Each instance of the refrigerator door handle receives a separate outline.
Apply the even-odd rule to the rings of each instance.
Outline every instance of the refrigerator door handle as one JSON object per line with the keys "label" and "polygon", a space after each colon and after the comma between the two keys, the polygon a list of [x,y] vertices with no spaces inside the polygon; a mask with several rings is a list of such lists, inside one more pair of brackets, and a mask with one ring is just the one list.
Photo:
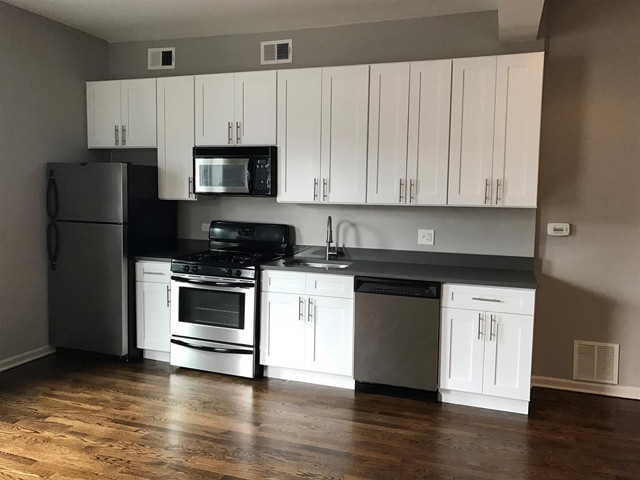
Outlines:
{"label": "refrigerator door handle", "polygon": [[54,170],[50,170],[49,175],[46,194],[46,203],[47,213],[50,219],[54,220],[57,216],[59,211],[59,198],[57,184],[54,175]]}
{"label": "refrigerator door handle", "polygon": [[51,221],[47,228],[47,248],[50,265],[52,271],[55,271],[56,263],[58,257],[59,251],[59,228],[55,221]]}

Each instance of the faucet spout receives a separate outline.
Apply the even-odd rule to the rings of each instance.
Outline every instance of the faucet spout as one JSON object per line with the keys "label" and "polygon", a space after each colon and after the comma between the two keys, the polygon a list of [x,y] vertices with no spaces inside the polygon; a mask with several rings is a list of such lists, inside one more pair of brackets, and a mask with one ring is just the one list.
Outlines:
{"label": "faucet spout", "polygon": [[328,216],[327,221],[327,235],[326,242],[329,244],[333,243],[332,232],[332,217],[330,216]]}
{"label": "faucet spout", "polygon": [[326,248],[326,254],[325,259],[328,260],[336,259],[338,256],[338,250],[336,246],[332,246],[333,241],[332,230],[332,217],[328,215],[327,222]]}

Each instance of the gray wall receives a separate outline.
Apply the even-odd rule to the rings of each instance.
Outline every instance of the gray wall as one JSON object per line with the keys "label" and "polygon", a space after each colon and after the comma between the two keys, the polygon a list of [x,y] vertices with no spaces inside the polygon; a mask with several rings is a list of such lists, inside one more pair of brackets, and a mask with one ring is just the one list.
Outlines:
{"label": "gray wall", "polygon": [[[542,41],[501,45],[497,40],[497,12],[477,13],[274,33],[212,37],[163,41],[114,43],[110,45],[110,77],[114,79],[254,70],[260,70],[259,45],[262,40],[293,38],[294,62],[282,68],[404,61],[541,50],[544,46]],[[340,226],[340,242],[348,246],[511,255],[532,256],[534,251],[535,212],[531,210],[499,210],[448,208],[433,208],[349,207],[276,204],[274,200],[238,199],[201,199],[196,203],[182,202],[179,209],[179,235],[188,238],[205,238],[200,225],[215,218],[289,223],[296,226],[298,242],[320,245],[324,240],[325,217],[330,213]],[[176,46],[176,69],[167,71],[147,71],[146,66],[147,47]],[[115,152],[112,160],[152,163],[156,160],[153,152]],[[436,232],[436,246],[426,247],[417,245],[417,228],[434,228]]]}
{"label": "gray wall", "polygon": [[85,81],[103,79],[108,77],[108,44],[103,41],[57,23],[0,2],[0,283],[0,361],[48,345],[47,294],[47,266],[45,240],[46,219],[44,197],[46,174],[45,164],[50,161],[108,161],[108,154],[88,151],[86,145]]}
{"label": "gray wall", "polygon": [[545,8],[547,53],[544,84],[539,195],[539,225],[560,221],[570,222],[576,231],[572,236],[564,238],[547,237],[543,227],[538,232],[539,283],[534,348],[534,374],[571,379],[573,339],[620,343],[620,381],[622,385],[640,387],[640,26],[640,3],[636,0],[548,0]]}

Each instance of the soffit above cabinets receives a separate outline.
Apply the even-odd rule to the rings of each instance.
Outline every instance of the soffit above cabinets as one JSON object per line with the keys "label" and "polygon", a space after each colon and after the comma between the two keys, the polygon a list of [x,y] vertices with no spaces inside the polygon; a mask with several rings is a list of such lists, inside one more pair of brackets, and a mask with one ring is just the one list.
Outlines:
{"label": "soffit above cabinets", "polygon": [[505,5],[509,10],[508,15],[499,15],[509,26],[509,36],[524,37],[518,30],[523,25],[530,25],[529,17],[533,18],[535,34],[538,29],[543,0],[287,0],[176,0],[159,2],[155,0],[138,0],[134,1],[106,0],[90,2],[80,2],[76,0],[4,0],[8,3],[75,28],[111,42],[154,40],[271,32],[415,18],[497,10]]}

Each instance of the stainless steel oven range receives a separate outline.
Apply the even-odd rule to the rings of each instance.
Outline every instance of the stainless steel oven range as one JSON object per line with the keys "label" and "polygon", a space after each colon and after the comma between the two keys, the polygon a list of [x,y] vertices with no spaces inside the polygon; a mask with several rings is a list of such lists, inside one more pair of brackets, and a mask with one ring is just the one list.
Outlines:
{"label": "stainless steel oven range", "polygon": [[175,258],[171,261],[171,365],[253,378],[261,374],[257,349],[259,331],[257,317],[258,299],[259,265],[283,257],[289,253],[289,227],[285,225],[212,221],[209,232],[209,250]]}

